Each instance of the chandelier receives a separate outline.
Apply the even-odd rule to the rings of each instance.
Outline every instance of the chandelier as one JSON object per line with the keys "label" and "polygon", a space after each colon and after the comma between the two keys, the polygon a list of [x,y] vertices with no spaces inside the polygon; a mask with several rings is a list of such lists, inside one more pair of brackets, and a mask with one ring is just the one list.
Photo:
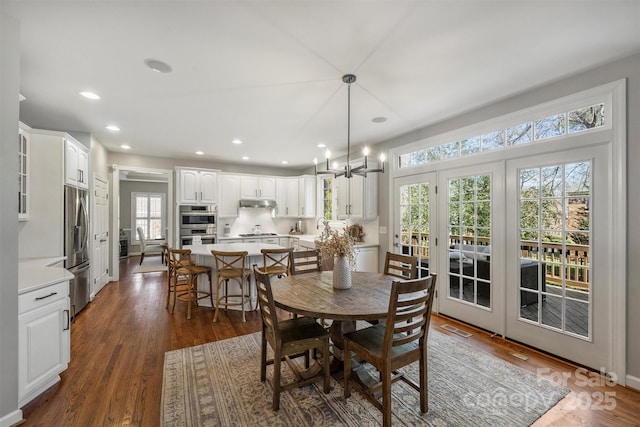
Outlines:
{"label": "chandelier", "polygon": [[363,150],[364,160],[362,164],[358,166],[352,166],[350,162],[350,121],[351,99],[350,90],[351,86],[356,80],[356,76],[352,74],[347,74],[342,77],[343,82],[348,84],[347,133],[347,160],[345,165],[340,169],[335,161],[330,167],[330,159],[331,153],[328,149],[325,154],[326,158],[326,170],[318,170],[318,161],[316,157],[314,160],[316,175],[332,174],[336,177],[345,176],[345,178],[352,178],[353,175],[360,175],[366,177],[368,173],[375,173],[379,172],[384,173],[384,166],[385,156],[381,152],[380,159],[381,164],[379,168],[368,168],[368,159],[369,151],[366,145]]}

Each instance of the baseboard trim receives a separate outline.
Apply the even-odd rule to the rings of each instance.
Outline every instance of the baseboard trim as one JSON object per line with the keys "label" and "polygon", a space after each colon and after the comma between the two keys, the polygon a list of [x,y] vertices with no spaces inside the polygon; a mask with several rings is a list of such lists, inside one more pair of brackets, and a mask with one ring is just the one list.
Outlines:
{"label": "baseboard trim", "polygon": [[10,427],[14,425],[15,425],[23,420],[22,416],[22,412],[20,409],[16,409],[15,411],[0,418],[0,427]]}
{"label": "baseboard trim", "polygon": [[640,378],[630,375],[626,375],[626,386],[634,389],[640,391]]}

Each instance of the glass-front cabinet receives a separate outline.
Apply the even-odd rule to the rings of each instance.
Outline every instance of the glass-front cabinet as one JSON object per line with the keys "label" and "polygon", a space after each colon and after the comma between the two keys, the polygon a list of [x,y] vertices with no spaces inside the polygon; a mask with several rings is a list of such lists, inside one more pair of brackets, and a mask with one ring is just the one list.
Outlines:
{"label": "glass-front cabinet", "polygon": [[21,123],[18,134],[18,220],[23,221],[28,220],[29,216],[29,183],[28,179],[29,145],[29,135],[26,129],[25,130]]}

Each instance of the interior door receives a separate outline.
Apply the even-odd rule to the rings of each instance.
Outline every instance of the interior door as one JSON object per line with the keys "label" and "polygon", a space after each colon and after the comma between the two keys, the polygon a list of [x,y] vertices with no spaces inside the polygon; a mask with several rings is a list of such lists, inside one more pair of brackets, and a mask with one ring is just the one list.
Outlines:
{"label": "interior door", "polygon": [[611,310],[612,278],[611,236],[608,232],[612,223],[609,154],[607,147],[594,147],[508,161],[507,166],[508,198],[507,213],[508,247],[514,249],[507,251],[507,336],[514,339],[595,369],[605,368],[610,372],[612,364],[612,314]]}
{"label": "interior door", "polygon": [[439,292],[439,312],[497,333],[502,334],[504,329],[504,273],[504,253],[503,249],[504,223],[504,205],[503,162],[439,171],[438,181],[439,217],[438,232],[440,265],[437,285]]}
{"label": "interior door", "polygon": [[94,177],[94,185],[93,234],[94,240],[93,245],[94,251],[94,255],[92,263],[93,267],[93,285],[92,294],[94,295],[108,283],[109,275],[109,218],[108,195],[108,182],[98,177]]}
{"label": "interior door", "polygon": [[394,181],[394,227],[393,252],[400,254],[411,255],[418,257],[418,277],[426,277],[432,269],[436,273],[436,252],[431,246],[435,247],[432,230],[435,223],[436,179],[436,173],[429,173],[397,178]]}

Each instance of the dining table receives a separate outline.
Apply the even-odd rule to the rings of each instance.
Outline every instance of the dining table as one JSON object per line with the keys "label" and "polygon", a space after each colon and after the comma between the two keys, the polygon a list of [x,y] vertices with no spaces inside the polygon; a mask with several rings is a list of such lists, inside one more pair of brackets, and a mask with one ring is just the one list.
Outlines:
{"label": "dining table", "polygon": [[[288,276],[273,280],[271,284],[274,302],[276,307],[295,314],[322,319],[333,320],[330,329],[330,336],[333,343],[333,353],[332,372],[341,369],[343,357],[343,334],[356,330],[356,321],[367,321],[381,320],[387,317],[392,282],[399,279],[379,273],[363,272],[352,272],[352,286],[347,289],[337,289],[333,287],[333,271],[322,271]],[[365,386],[378,381],[371,377],[356,362],[353,366],[353,372],[358,380]]]}

